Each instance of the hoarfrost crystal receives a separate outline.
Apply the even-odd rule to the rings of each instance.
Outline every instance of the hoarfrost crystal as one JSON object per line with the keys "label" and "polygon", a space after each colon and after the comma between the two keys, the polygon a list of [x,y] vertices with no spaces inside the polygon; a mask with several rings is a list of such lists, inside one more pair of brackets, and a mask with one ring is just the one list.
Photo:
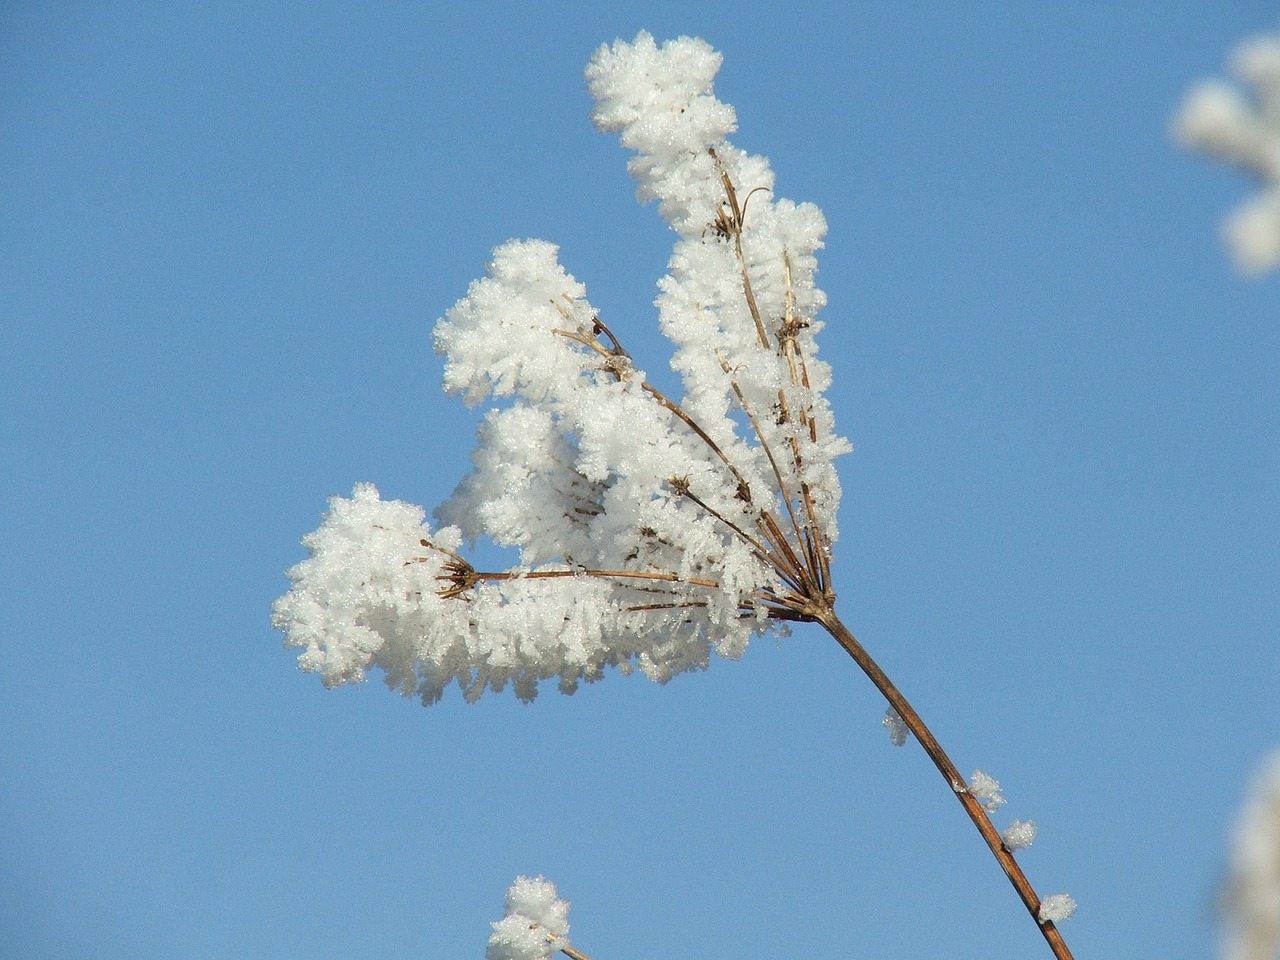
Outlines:
{"label": "hoarfrost crystal", "polygon": [[1001,833],[1001,840],[1007,849],[1014,851],[1028,847],[1032,844],[1037,833],[1037,829],[1033,821],[1014,820]]}
{"label": "hoarfrost crystal", "polygon": [[[542,680],[556,678],[565,693],[615,667],[661,680],[708,665],[712,653],[737,658],[752,635],[807,616],[814,596],[830,601],[828,564],[841,490],[832,459],[848,450],[823,395],[831,376],[813,344],[825,298],[813,281],[826,224],[816,207],[775,198],[768,161],[739,150],[724,139],[735,130],[734,109],[716,99],[711,85],[721,57],[701,40],[682,38],[659,46],[645,34],[598,49],[586,71],[596,125],[636,152],[629,164],[641,200],[653,200],[678,237],[656,302],[660,330],[671,340],[685,395],[675,401],[653,387],[549,242],[515,239],[495,249],[487,272],[434,327],[434,346],[445,358],[444,387],[472,405],[500,400],[481,425],[471,473],[437,512],[438,529],[431,530],[420,508],[382,499],[372,485],[358,485],[349,499],[334,498],[321,528],[303,540],[311,555],[289,572],[293,587],[273,607],[273,622],[302,653],[298,662],[330,685],[363,680],[371,667],[382,668],[389,686],[430,704],[456,681],[469,699],[510,686],[521,699],[533,699]],[[476,571],[457,551],[480,536],[519,551],[519,564],[507,572]]]}
{"label": "hoarfrost crystal", "polygon": [[888,730],[892,744],[897,747],[903,747],[907,740],[909,731],[905,722],[896,710],[891,706],[886,709],[885,715],[881,722],[884,727]]}
{"label": "hoarfrost crystal", "polygon": [[1069,919],[1076,911],[1077,905],[1072,897],[1064,893],[1060,893],[1045,897],[1041,903],[1038,916],[1041,923],[1050,922],[1057,924]]}
{"label": "hoarfrost crystal", "polygon": [[1204,80],[1190,91],[1175,119],[1174,134],[1183,145],[1206,152],[1249,171],[1262,182],[1262,193],[1229,215],[1222,232],[1242,272],[1259,273],[1280,265],[1280,33],[1256,37],[1241,43],[1231,58],[1231,70],[1254,91],[1251,98],[1241,94],[1236,86],[1219,80]]}
{"label": "hoarfrost crystal", "polygon": [[1000,793],[1001,787],[998,781],[982,771],[976,769],[969,779],[968,791],[989,813],[994,811],[1006,802]]}

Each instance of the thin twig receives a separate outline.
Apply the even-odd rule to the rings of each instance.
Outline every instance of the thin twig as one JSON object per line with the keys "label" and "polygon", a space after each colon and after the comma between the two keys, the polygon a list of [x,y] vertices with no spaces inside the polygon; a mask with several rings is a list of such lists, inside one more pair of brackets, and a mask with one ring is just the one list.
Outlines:
{"label": "thin twig", "polygon": [[713,589],[719,588],[719,581],[699,578],[686,578],[676,573],[661,571],[648,572],[617,570],[574,569],[559,571],[535,571],[473,572],[474,578],[492,581],[501,581],[527,579],[547,579],[585,576],[603,578],[617,578],[679,583]]}
{"label": "thin twig", "polygon": [[1018,894],[1058,960],[1072,960],[1071,952],[1054,924],[1039,917],[1041,901],[1016,860],[1004,844],[979,801],[969,792],[965,781],[954,764],[915,710],[860,643],[838,618],[828,605],[811,611],[812,615],[846,651],[885,697],[918,741],[959,800]]}
{"label": "thin twig", "polygon": [[789,515],[794,529],[799,529],[788,489],[780,469],[765,435],[760,426],[753,411],[748,403],[740,386],[727,361],[717,349],[716,355],[722,369],[730,379],[730,383],[741,409],[748,420],[770,464],[779,488],[779,493]]}
{"label": "thin twig", "polygon": [[[590,336],[581,329],[572,331],[555,328],[552,332],[584,346],[606,358],[606,369],[620,380],[625,379],[623,367],[634,371],[630,356],[610,329],[598,317],[593,319],[594,326],[608,337],[613,346],[608,348],[597,339],[594,332]],[[639,385],[662,406],[679,419],[700,438],[732,474],[741,497],[746,502],[751,502],[750,488],[744,476],[707,432],[678,404],[671,400],[645,379]],[[558,304],[552,303],[566,319],[571,320],[566,310]]]}
{"label": "thin twig", "polygon": [[[719,170],[731,213],[727,218],[722,215],[721,229],[727,227],[734,244],[744,296],[755,325],[761,346],[769,350],[771,346],[756,299],[741,240],[744,226],[744,207],[739,206],[734,185],[717,154],[712,148],[710,152]],[[793,314],[793,296],[791,290],[789,257],[784,256],[787,291],[786,315],[777,348],[788,361],[790,377],[793,386],[808,385],[807,370],[798,372],[794,355],[796,351],[795,337],[796,323]],[[801,495],[809,528],[820,539],[814,505],[808,483],[804,478],[804,463],[798,439],[794,434],[790,439],[794,467],[800,482]],[[786,503],[794,531],[799,540],[806,540],[805,531],[792,510],[792,505],[769,447],[764,445],[779,481],[781,495]],[[793,423],[793,418],[784,389],[778,389],[778,402],[782,423]],[[824,558],[814,566],[816,578],[824,582],[829,580],[829,570]],[[816,440],[815,424],[802,410],[800,424],[808,427],[812,439]],[[741,402],[742,396],[735,382],[734,387]]]}

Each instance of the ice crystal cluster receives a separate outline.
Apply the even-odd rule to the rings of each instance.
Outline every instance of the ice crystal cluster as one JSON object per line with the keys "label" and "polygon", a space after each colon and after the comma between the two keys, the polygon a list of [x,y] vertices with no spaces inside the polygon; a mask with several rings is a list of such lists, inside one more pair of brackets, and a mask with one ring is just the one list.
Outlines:
{"label": "ice crystal cluster", "polygon": [[567,914],[570,904],[559,898],[554,884],[542,877],[533,878],[521,876],[508,889],[505,900],[505,915],[501,920],[493,923],[485,960],[545,960],[569,945]]}
{"label": "ice crystal cluster", "polygon": [[[967,784],[962,788],[974,797],[988,814],[993,814],[1008,801],[1003,797],[1001,783],[988,774],[980,770],[975,770],[971,775]],[[1038,833],[1034,822],[1014,819],[1000,834],[1003,845],[1011,852],[1030,847]]]}
{"label": "ice crystal cluster", "polygon": [[1069,919],[1076,911],[1077,905],[1072,897],[1064,893],[1049,895],[1042,900],[1038,916],[1041,923],[1051,922],[1057,924]]}
{"label": "ice crystal cluster", "polygon": [[888,732],[892,744],[896,747],[903,747],[908,740],[909,731],[905,722],[896,710],[891,706],[886,709],[885,715],[881,722]]}
{"label": "ice crystal cluster", "polygon": [[1037,828],[1033,821],[1014,820],[1001,833],[1001,839],[1005,846],[1011,851],[1027,848],[1032,844],[1037,834]]}
{"label": "ice crystal cluster", "polygon": [[1002,796],[1000,783],[988,774],[980,770],[975,770],[969,778],[968,791],[984,808],[989,813],[993,813],[1002,805],[1006,803],[1006,799]]}
{"label": "ice crystal cluster", "polygon": [[[487,272],[434,327],[434,346],[445,358],[444,387],[473,405],[496,401],[480,428],[471,472],[428,524],[424,511],[358,484],[349,498],[333,497],[322,526],[303,540],[310,556],[288,572],[293,586],[273,607],[273,620],[305,670],[319,672],[327,686],[358,681],[377,666],[390,686],[429,704],[456,681],[469,699],[511,685],[522,700],[535,697],[540,680],[556,678],[565,693],[615,667],[661,680],[707,665],[712,652],[737,658],[752,635],[805,616],[807,598],[824,595],[840,489],[832,459],[850,448],[837,433],[823,393],[831,378],[813,343],[825,299],[813,281],[825,223],[817,207],[776,198],[768,162],[731,145],[735,111],[712,94],[721,57],[701,40],[683,38],[660,45],[644,33],[599,49],[585,71],[597,125],[635,152],[628,165],[642,201],[653,200],[677,238],[656,302],[659,328],[670,340],[684,396],[667,398],[635,367],[623,341],[546,241],[512,240],[494,250]],[[510,571],[478,572],[459,554],[462,544],[483,537],[518,551],[519,564]]]}
{"label": "ice crystal cluster", "polygon": [[1264,764],[1235,827],[1230,864],[1230,879],[1224,900],[1226,931],[1223,953],[1224,960],[1274,960],[1280,956],[1280,753],[1276,753]]}
{"label": "ice crystal cluster", "polygon": [[1205,80],[1191,90],[1175,119],[1174,133],[1183,144],[1244,168],[1261,181],[1262,192],[1228,216],[1222,232],[1242,272],[1259,273],[1280,265],[1280,33],[1255,37],[1242,43],[1231,56],[1230,69],[1253,92],[1247,97],[1237,85],[1219,80]]}

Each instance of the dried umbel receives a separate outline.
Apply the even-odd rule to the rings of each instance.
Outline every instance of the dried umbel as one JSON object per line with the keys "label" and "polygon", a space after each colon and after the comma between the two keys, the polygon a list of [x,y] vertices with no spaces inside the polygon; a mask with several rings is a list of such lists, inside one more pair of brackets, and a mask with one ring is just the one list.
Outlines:
{"label": "dried umbel", "polygon": [[[382,667],[391,686],[431,703],[454,681],[471,697],[511,684],[522,699],[531,699],[542,679],[555,678],[566,693],[614,667],[660,680],[707,665],[712,651],[737,658],[752,636],[786,621],[809,619],[832,602],[829,565],[841,488],[831,460],[846,450],[823,394],[831,379],[814,342],[824,298],[813,282],[825,222],[815,206],[775,199],[768,161],[743,153],[725,140],[735,126],[733,109],[714,98],[711,83],[721,57],[700,40],[681,39],[660,47],[646,35],[599,50],[586,71],[597,123],[637,152],[629,168],[679,236],[657,301],[660,330],[671,340],[685,395],[673,400],[654,387],[546,241],[512,241],[494,250],[488,271],[435,327],[435,346],[446,358],[444,387],[472,404],[501,400],[480,427],[473,471],[435,515],[444,526],[432,530],[417,507],[382,500],[370,485],[332,503],[324,526],[305,540],[312,556],[289,572],[295,587],[275,606],[275,621],[308,668],[332,684],[361,680],[370,667]],[[459,543],[481,537],[518,551],[519,566],[502,572],[475,571],[458,554]]]}
{"label": "dried umbel", "polygon": [[[704,41],[684,38],[661,45],[643,35],[599,49],[586,70],[596,124],[636,152],[629,164],[641,200],[653,200],[678,237],[657,300],[659,329],[670,340],[684,395],[669,398],[637,368],[621,336],[588,300],[585,288],[559,265],[555,246],[536,240],[511,241],[494,250],[489,269],[434,328],[435,348],[446,357],[444,386],[471,404],[499,401],[480,426],[472,471],[427,525],[424,511],[359,484],[350,498],[333,498],[323,525],[303,540],[311,555],[289,572],[293,587],[272,610],[287,645],[301,649],[300,664],[333,685],[362,680],[377,666],[391,687],[430,704],[456,682],[469,700],[510,685],[526,701],[550,678],[566,693],[614,668],[660,680],[708,665],[712,654],[739,657],[752,636],[799,622],[816,622],[848,652],[886,698],[893,742],[919,741],[970,817],[1058,958],[1071,957],[1054,923],[1070,913],[1065,894],[1041,902],[1012,855],[1030,843],[1034,828],[1018,823],[1004,839],[990,821],[1000,786],[984,773],[967,784],[923,721],[835,613],[831,569],[840,487],[833,461],[851,447],[837,432],[825,396],[832,372],[816,353],[825,298],[813,281],[826,224],[816,207],[777,198],[768,163],[729,144],[735,113],[711,92],[720,57]],[[501,956],[579,955],[551,923],[517,908],[490,945]],[[518,552],[519,563],[507,571],[479,571],[459,553],[463,542],[483,537]]]}

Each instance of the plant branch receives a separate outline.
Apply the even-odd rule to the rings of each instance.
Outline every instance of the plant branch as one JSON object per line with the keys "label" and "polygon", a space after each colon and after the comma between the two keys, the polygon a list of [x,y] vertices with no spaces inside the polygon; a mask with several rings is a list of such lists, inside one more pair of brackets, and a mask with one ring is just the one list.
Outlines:
{"label": "plant branch", "polygon": [[[630,355],[609,328],[598,317],[593,319],[593,332],[588,336],[581,328],[575,331],[552,329],[553,333],[585,346],[606,358],[605,369],[621,380],[630,379],[630,374],[634,369]],[[678,404],[671,400],[646,380],[640,380],[640,387],[663,407],[678,418],[704,442],[734,476],[738,497],[747,503],[751,502],[750,486],[737,467],[703,428]],[[606,347],[597,339],[598,333],[605,333],[613,347]],[[553,305],[568,320],[572,319],[564,308],[553,301]]]}
{"label": "plant branch", "polygon": [[720,158],[714,149],[710,147],[709,152],[719,170],[729,206],[727,215],[722,206],[720,216],[716,224],[718,233],[732,239],[741,273],[744,291],[760,344],[766,349],[770,348],[769,338],[759,310],[748,274],[741,242],[745,211],[744,206],[739,205],[735,188]]}
{"label": "plant branch", "polygon": [[[795,299],[790,256],[784,251],[784,278],[786,290],[785,305],[785,314],[779,334],[779,344],[787,360],[792,383],[800,385],[807,391],[811,389],[807,365],[797,337],[799,330],[810,324],[795,317]],[[802,494],[811,529],[817,531],[816,513],[808,483],[804,480],[798,444],[793,436],[792,442],[801,479]],[[817,443],[817,423],[808,411],[801,410],[801,425],[807,426],[811,443]],[[824,550],[818,549],[817,554],[818,568],[823,582],[830,582],[829,558]]]}
{"label": "plant branch", "polygon": [[[567,570],[516,572],[517,571],[493,572],[472,571],[472,576],[478,580],[499,581],[525,579],[546,579],[584,576],[611,579],[615,578],[677,583],[710,588],[719,588],[719,581],[699,578],[685,578],[674,572],[656,571],[649,572],[641,571],[582,569]],[[443,576],[437,579],[451,579]]]}
{"label": "plant branch", "polygon": [[[728,205],[727,211],[722,207],[714,226],[717,233],[732,240],[741,278],[742,290],[762,348],[771,349],[770,343],[754,292],[742,244],[746,203],[739,205],[733,181],[713,148],[710,153],[719,170]],[[790,259],[784,252],[784,276],[787,289],[785,315],[778,331],[778,352],[787,360],[791,382],[795,386],[809,387],[807,368],[796,342],[796,333],[805,323],[795,318]],[[812,546],[811,537],[798,521],[777,464],[735,380],[732,386],[764,447],[778,480],[780,494],[790,515],[792,526],[799,540]],[[798,438],[793,435],[790,439],[794,468],[799,481],[808,527],[813,539],[821,540],[809,485],[804,478],[804,463]],[[825,554],[819,548],[812,557],[814,578],[824,584],[829,581],[829,564]],[[778,402],[782,423],[793,423],[793,417],[784,389],[778,390]],[[799,420],[800,426],[808,428],[811,440],[816,442],[816,424],[802,409]],[[723,357],[718,357],[725,372],[730,372]]]}
{"label": "plant branch", "polygon": [[1057,960],[1072,960],[1072,954],[1052,921],[1041,921],[1039,917],[1041,902],[1016,860],[1004,844],[979,801],[969,792],[965,780],[919,715],[865,649],[838,618],[830,607],[826,606],[811,611],[813,616],[853,659],[897,712],[954,792],[1041,931]]}
{"label": "plant branch", "polygon": [[779,567],[778,559],[771,550],[730,519],[720,513],[691,491],[687,481],[682,478],[670,478],[669,483],[674,491],[692,502],[709,515],[726,526],[745,543],[750,546],[754,555],[763,562],[775,568],[784,576],[788,576],[787,572]]}
{"label": "plant branch", "polygon": [[790,517],[794,529],[799,530],[799,526],[784,478],[765,435],[760,426],[753,411],[747,401],[737,379],[727,361],[717,348],[716,356],[724,373],[730,378],[730,385],[738,401],[740,408],[746,417],[770,464],[776,480],[780,497]]}

